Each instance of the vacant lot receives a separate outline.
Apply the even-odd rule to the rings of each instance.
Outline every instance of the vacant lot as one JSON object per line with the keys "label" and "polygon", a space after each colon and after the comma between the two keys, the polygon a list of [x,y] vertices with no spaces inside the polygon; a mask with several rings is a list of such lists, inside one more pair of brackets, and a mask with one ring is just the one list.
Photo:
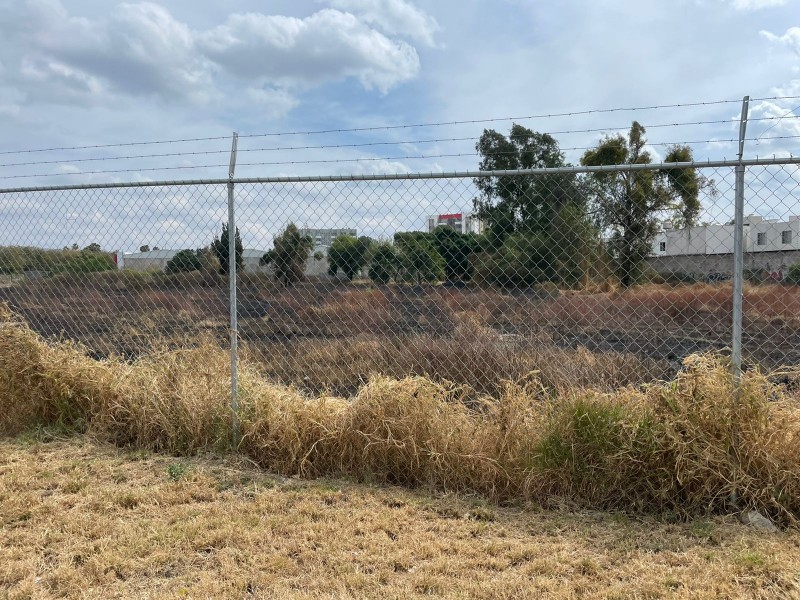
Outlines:
{"label": "vacant lot", "polygon": [[487,505],[478,500],[328,480],[308,482],[271,476],[235,460],[175,458],[113,448],[82,437],[55,440],[43,432],[0,441],[0,598],[190,598],[325,597],[404,598],[425,596],[487,598],[789,598],[800,594],[800,535],[796,530],[775,534],[760,533],[726,518],[678,523],[597,512],[545,511],[533,507],[509,509]]}
{"label": "vacant lot", "polygon": [[[549,388],[597,386],[607,389],[672,377],[686,354],[728,348],[731,334],[731,289],[729,284],[649,285],[622,292],[597,293],[542,290],[511,292],[451,286],[377,286],[320,281],[283,288],[263,276],[244,274],[239,289],[240,332],[245,352],[270,378],[317,393],[352,394],[374,372],[397,377],[421,375],[468,385],[480,393],[498,394],[504,380],[517,380],[536,370]],[[116,354],[132,358],[155,351],[196,345],[209,338],[221,345],[227,344],[228,292],[224,281],[195,274],[170,276],[122,272],[54,276],[0,287],[0,302],[5,301],[43,336],[81,341],[96,358]],[[800,286],[763,285],[745,289],[745,359],[769,368],[800,363]]]}

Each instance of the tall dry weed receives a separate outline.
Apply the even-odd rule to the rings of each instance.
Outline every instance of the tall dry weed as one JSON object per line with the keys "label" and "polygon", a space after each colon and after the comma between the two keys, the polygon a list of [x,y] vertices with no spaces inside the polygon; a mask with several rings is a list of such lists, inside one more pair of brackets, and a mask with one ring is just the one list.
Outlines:
{"label": "tall dry weed", "polygon": [[[349,399],[326,396],[311,397],[261,378],[251,365],[243,364],[241,375],[242,440],[238,450],[265,468],[285,474],[347,476],[373,481],[480,493],[499,501],[531,500],[546,505],[566,500],[587,507],[696,515],[726,510],[734,495],[740,508],[754,507],[786,523],[796,523],[800,515],[800,417],[796,400],[756,371],[746,373],[737,394],[727,368],[718,356],[690,356],[675,380],[641,389],[625,388],[610,393],[579,388],[554,394],[535,372],[477,403],[464,403],[465,387],[418,377],[394,379],[376,374]],[[100,362],[87,357],[78,345],[46,344],[5,309],[0,314],[0,432],[9,436],[35,425],[62,425],[91,432],[114,443],[182,453],[230,449],[229,366],[226,353],[211,343],[193,349],[154,354],[129,364],[114,357]]]}

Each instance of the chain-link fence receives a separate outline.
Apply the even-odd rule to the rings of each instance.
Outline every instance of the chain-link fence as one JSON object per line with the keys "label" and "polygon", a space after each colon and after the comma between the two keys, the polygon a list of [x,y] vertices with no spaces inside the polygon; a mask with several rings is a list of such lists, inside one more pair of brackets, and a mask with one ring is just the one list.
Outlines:
{"label": "chain-link fence", "polygon": [[[535,371],[548,388],[602,387],[607,389],[671,377],[687,354],[708,351],[728,352],[732,345],[735,214],[735,161],[684,165],[624,165],[509,172],[117,184],[0,190],[0,299],[45,338],[78,340],[96,358],[119,354],[132,361],[143,354],[211,342],[228,348],[230,335],[228,271],[235,265],[238,330],[241,357],[270,378],[315,393],[351,394],[374,372],[400,377],[414,373],[461,385],[469,397],[498,393],[504,381],[524,379]],[[744,264],[743,346],[745,366],[775,367],[800,364],[800,173],[797,159],[746,161],[742,237]],[[233,181],[235,225],[228,235],[228,184]],[[234,261],[229,252],[231,235],[236,249]]]}

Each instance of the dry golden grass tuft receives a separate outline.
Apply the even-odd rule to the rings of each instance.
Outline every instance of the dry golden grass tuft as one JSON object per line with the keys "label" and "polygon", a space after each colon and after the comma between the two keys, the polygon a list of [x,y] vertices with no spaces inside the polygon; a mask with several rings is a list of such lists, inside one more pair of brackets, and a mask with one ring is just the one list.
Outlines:
{"label": "dry golden grass tuft", "polygon": [[723,598],[774,599],[798,597],[800,533],[795,530],[774,534],[762,533],[724,517],[681,523],[615,513],[495,507],[475,498],[451,495],[433,497],[395,487],[375,487],[334,480],[300,481],[267,474],[236,459],[179,458],[133,450],[120,450],[85,437],[55,438],[46,429],[0,442],[0,597],[12,600],[27,598],[411,598],[424,597],[473,598]]}
{"label": "dry golden grass tuft", "polygon": [[[737,494],[740,508],[756,508],[785,524],[796,524],[800,514],[800,417],[796,401],[766,377],[751,371],[744,378],[738,403],[727,368],[715,356],[693,356],[673,382],[607,392],[577,388],[553,393],[535,372],[516,383],[506,383],[497,395],[478,398],[464,387],[417,377],[398,379],[375,374],[349,400],[325,395],[310,397],[263,379],[248,363],[242,366],[240,382],[243,439],[237,450],[263,468],[286,475],[355,477],[359,480],[427,487],[442,491],[476,493],[498,502],[532,502],[551,507],[566,500],[577,506],[689,517],[726,512],[728,497]],[[231,416],[228,406],[228,355],[213,345],[146,356],[131,364],[113,358],[99,362],[86,357],[78,346],[45,343],[7,312],[0,322],[0,434],[16,434],[38,425],[86,431],[115,444],[188,455],[202,451],[229,449]]]}

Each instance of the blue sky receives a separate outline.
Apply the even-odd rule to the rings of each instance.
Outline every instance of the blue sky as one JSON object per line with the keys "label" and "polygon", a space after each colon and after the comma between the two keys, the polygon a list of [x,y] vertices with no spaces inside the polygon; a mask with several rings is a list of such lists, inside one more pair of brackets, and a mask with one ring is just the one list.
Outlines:
{"label": "blue sky", "polygon": [[[14,154],[17,150],[198,137],[226,137],[235,130],[243,134],[373,127],[483,119],[608,108],[775,96],[800,96],[800,2],[794,0],[561,1],[486,0],[301,0],[202,2],[183,0],[120,3],[103,0],[0,0],[0,90],[1,164],[42,161],[47,164],[0,167],[0,186],[226,176],[227,167],[189,168],[227,164],[228,139],[180,144]],[[485,125],[507,132],[511,121],[493,123],[312,135],[241,138],[239,164],[452,154],[467,156],[353,162],[239,166],[238,175],[255,176],[468,170],[478,167],[473,144]],[[727,121],[721,124],[649,129],[651,143],[735,138],[738,103],[653,111],[602,113],[519,122],[540,131],[625,128],[634,117],[646,125],[712,120]],[[255,148],[428,140],[469,137],[462,141],[337,148],[254,152]],[[796,154],[797,138],[748,143],[747,155]],[[781,116],[800,104],[797,99],[754,102],[751,117]],[[734,143],[693,144],[696,159],[734,157]],[[592,146],[603,133],[556,134],[564,148]],[[800,135],[800,118],[779,120],[766,136]],[[84,160],[169,152],[214,152],[219,154],[99,161]],[[774,120],[750,123],[749,137],[758,137]],[[91,175],[86,171],[128,169],[127,173]],[[567,158],[577,163],[583,150],[570,150]],[[148,172],[152,166],[187,168]],[[664,146],[652,146],[657,157]]]}

